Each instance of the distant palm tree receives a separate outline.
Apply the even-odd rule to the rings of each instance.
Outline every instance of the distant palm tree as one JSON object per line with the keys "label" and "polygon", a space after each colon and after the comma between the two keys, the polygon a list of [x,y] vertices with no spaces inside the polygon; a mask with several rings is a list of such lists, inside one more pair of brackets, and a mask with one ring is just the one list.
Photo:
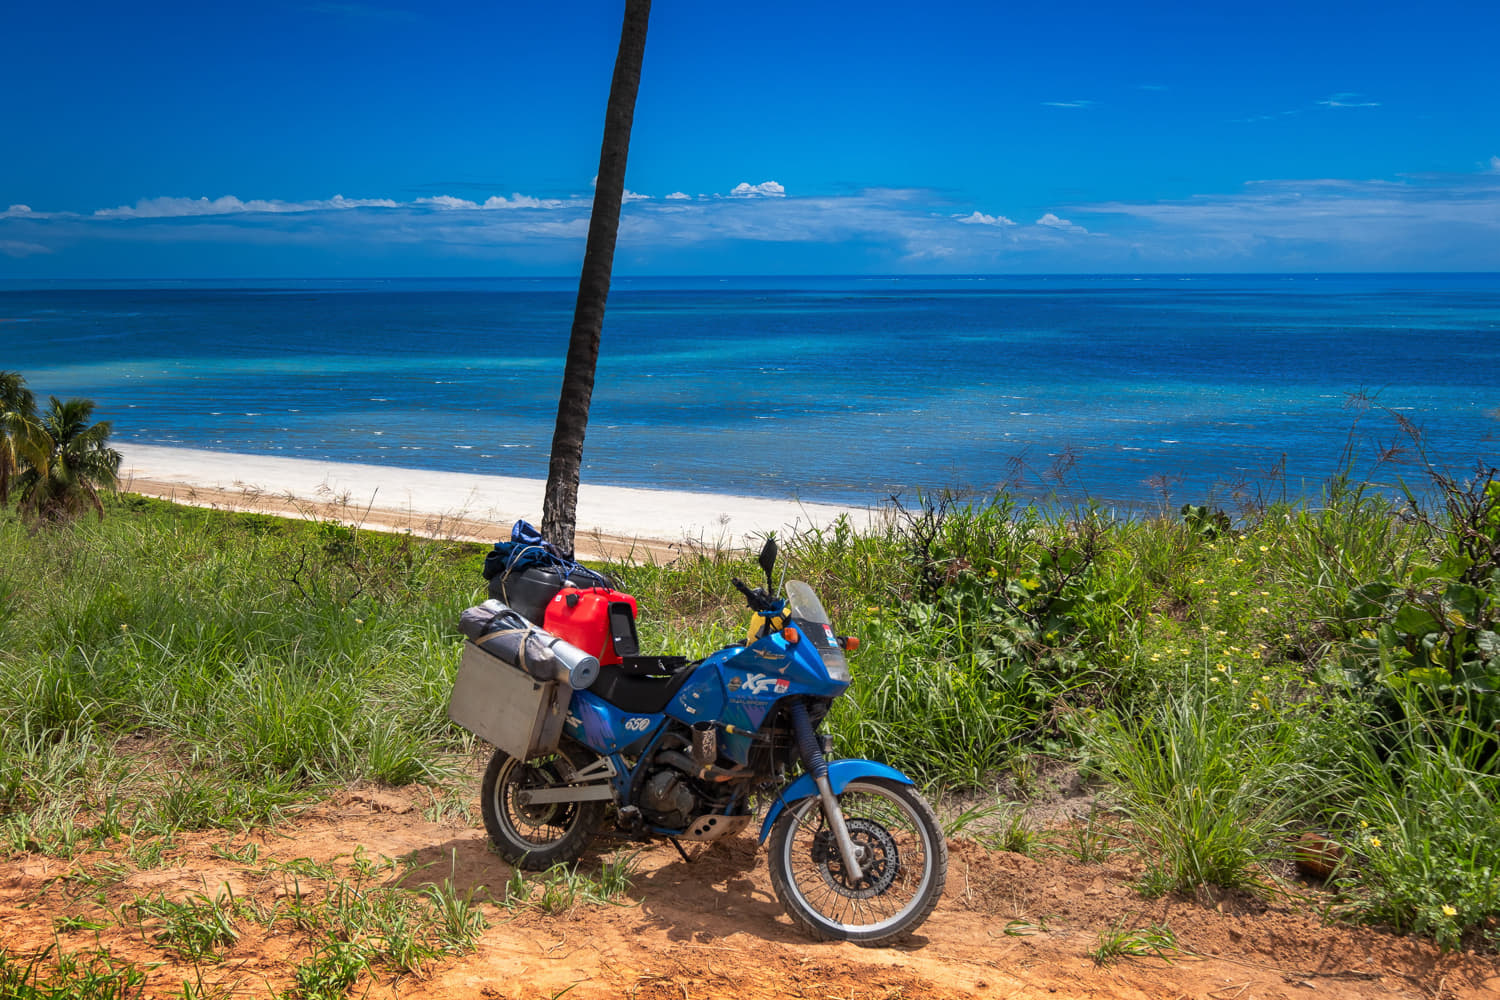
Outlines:
{"label": "distant palm tree", "polygon": [[573,555],[581,461],[618,230],[630,136],[643,60],[651,0],[626,0],[622,31],[608,100],[595,192],[551,451],[541,530],[544,537],[567,556]]}
{"label": "distant palm tree", "polygon": [[24,377],[18,372],[0,370],[0,506],[8,503],[11,481],[20,471],[20,443],[29,436],[36,419],[34,394],[26,387]]}
{"label": "distant palm tree", "polygon": [[86,399],[72,399],[65,402],[51,396],[49,409],[20,442],[21,472],[15,481],[22,515],[39,521],[60,522],[74,519],[91,507],[102,520],[104,513],[99,490],[116,488],[122,457],[119,452],[106,446],[112,427],[108,420],[90,424],[95,403]]}

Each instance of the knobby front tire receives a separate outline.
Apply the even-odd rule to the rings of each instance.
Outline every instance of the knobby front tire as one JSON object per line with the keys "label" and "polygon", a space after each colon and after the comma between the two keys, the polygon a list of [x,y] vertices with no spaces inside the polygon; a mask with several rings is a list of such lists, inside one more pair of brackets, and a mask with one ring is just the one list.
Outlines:
{"label": "knobby front tire", "polygon": [[481,786],[482,813],[487,832],[501,857],[521,869],[537,871],[578,860],[604,818],[605,804],[600,801],[567,802],[525,805],[517,801],[517,793],[528,788],[562,783],[593,762],[594,754],[565,739],[557,753],[522,762],[497,749],[489,762]]}
{"label": "knobby front tire", "polygon": [[946,881],[947,845],[932,809],[911,786],[877,777],[851,781],[838,798],[864,873],[861,880],[850,880],[817,796],[798,802],[780,816],[771,835],[769,864],[773,890],[794,923],[818,940],[845,940],[871,947],[893,943],[910,935],[927,919],[941,897]]}

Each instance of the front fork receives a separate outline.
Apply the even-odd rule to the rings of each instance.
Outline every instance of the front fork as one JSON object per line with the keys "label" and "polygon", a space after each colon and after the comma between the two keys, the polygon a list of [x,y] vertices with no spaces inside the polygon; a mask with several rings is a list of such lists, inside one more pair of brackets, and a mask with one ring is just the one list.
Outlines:
{"label": "front fork", "polygon": [[842,810],[829,780],[827,763],[809,717],[806,706],[800,699],[791,703],[790,712],[803,763],[817,788],[825,817],[833,832],[850,881],[856,883],[863,878],[863,871],[857,857],[857,850],[849,833]]}

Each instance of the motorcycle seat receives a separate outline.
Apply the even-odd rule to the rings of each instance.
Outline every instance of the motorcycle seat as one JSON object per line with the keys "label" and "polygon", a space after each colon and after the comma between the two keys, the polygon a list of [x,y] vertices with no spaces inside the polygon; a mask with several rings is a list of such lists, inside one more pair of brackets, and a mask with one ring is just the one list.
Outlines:
{"label": "motorcycle seat", "polygon": [[663,711],[687,679],[691,676],[695,664],[682,657],[627,657],[623,663],[601,666],[599,676],[588,690],[624,711],[645,714],[657,714]]}

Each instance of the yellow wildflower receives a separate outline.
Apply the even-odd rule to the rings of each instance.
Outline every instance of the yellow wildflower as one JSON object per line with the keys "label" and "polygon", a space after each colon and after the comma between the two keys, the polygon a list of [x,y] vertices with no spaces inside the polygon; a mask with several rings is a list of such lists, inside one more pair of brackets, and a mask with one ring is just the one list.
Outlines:
{"label": "yellow wildflower", "polygon": [[1259,551],[1263,553],[1269,552],[1269,547],[1266,545],[1259,546]]}
{"label": "yellow wildflower", "polygon": [[1451,918],[1457,916],[1458,912],[1456,908],[1448,904],[1444,904],[1441,909],[1444,915]]}
{"label": "yellow wildflower", "polygon": [[1371,837],[1369,840],[1370,844],[1373,848],[1377,848],[1381,847],[1381,841],[1379,837]]}

